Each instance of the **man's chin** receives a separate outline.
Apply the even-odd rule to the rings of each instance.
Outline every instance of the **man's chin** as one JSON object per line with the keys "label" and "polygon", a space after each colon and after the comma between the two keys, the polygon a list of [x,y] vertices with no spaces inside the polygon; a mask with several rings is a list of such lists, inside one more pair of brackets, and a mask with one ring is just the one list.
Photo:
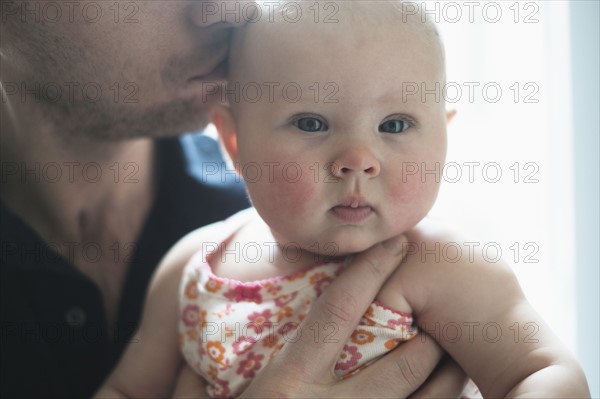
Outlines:
{"label": "man's chin", "polygon": [[[204,109],[188,101],[161,107],[154,107],[143,110],[131,107],[118,109],[108,107],[103,110],[86,110],[75,115],[80,115],[75,120],[71,119],[72,123],[57,120],[57,128],[62,131],[62,135],[66,135],[73,139],[84,138],[96,141],[113,141],[150,138],[174,137],[189,132],[201,131],[209,124],[208,108]],[[85,113],[89,117],[84,117]]]}

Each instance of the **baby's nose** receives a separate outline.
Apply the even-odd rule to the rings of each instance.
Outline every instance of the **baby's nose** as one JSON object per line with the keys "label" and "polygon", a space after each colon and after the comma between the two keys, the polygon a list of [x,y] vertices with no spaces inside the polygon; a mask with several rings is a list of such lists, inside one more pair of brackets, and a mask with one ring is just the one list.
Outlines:
{"label": "baby's nose", "polygon": [[331,164],[330,171],[333,176],[340,178],[344,178],[354,176],[363,176],[368,178],[372,178],[379,175],[381,168],[380,162],[366,146],[358,146],[342,151]]}

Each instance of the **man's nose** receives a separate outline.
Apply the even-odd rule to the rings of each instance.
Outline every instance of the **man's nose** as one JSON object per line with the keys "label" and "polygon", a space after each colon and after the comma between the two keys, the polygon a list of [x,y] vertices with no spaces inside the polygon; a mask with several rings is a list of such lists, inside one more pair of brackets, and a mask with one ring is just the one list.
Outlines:
{"label": "man's nose", "polygon": [[242,26],[249,22],[256,22],[260,12],[257,1],[240,0],[212,1],[198,0],[194,2],[191,12],[190,18],[195,25],[199,27],[206,27],[221,24],[225,27],[237,27]]}
{"label": "man's nose", "polygon": [[380,162],[370,149],[364,145],[358,145],[343,150],[336,156],[330,167],[330,171],[333,176],[343,179],[346,178],[355,177],[372,178],[378,176],[381,170]]}

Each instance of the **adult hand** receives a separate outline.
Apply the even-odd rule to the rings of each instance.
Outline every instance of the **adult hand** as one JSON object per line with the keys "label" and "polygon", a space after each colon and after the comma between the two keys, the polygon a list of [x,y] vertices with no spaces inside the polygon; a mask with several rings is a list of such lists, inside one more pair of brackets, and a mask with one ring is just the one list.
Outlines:
{"label": "adult hand", "polygon": [[[444,361],[434,373],[444,354],[442,350],[433,339],[423,334],[400,346],[376,362],[349,379],[339,381],[334,372],[334,367],[343,348],[365,312],[390,274],[399,266],[406,252],[406,237],[400,236],[378,244],[356,257],[342,274],[325,290],[299,327],[298,340],[286,344],[281,351],[257,376],[241,396],[246,398],[261,397],[387,397],[430,396],[459,397],[466,380],[464,373],[453,361]],[[331,325],[336,327],[335,337],[323,333]]]}

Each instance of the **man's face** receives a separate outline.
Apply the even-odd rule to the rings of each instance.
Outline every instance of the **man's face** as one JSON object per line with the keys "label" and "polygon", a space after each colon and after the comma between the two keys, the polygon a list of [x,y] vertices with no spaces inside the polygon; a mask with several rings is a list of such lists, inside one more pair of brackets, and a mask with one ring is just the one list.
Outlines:
{"label": "man's face", "polygon": [[[218,97],[211,95],[225,76],[225,67],[230,35],[236,15],[225,15],[221,2],[197,1],[116,1],[50,2],[46,1],[14,2],[1,0],[2,14],[1,34],[2,64],[2,82],[7,94],[7,102],[11,107],[30,106],[41,107],[47,119],[66,135],[84,135],[88,137],[116,139],[132,137],[171,135],[199,129],[206,125],[208,110]],[[252,14],[253,2],[237,1],[238,22]]]}
{"label": "man's face", "polygon": [[[234,156],[245,179],[253,204],[280,242],[299,245],[310,251],[331,251],[334,242],[337,254],[359,252],[376,243],[408,230],[422,219],[432,207],[438,191],[440,174],[446,151],[446,114],[442,96],[428,95],[423,102],[421,89],[431,90],[444,84],[443,64],[439,48],[421,29],[410,26],[394,27],[393,21],[385,21],[380,26],[372,20],[357,24],[350,14],[345,22],[341,13],[339,24],[330,26],[311,24],[265,24],[261,27],[248,26],[246,34],[235,37],[230,92],[239,91],[239,102],[230,94],[230,100],[237,127],[237,152]],[[257,85],[262,87],[261,97],[256,101]]]}

